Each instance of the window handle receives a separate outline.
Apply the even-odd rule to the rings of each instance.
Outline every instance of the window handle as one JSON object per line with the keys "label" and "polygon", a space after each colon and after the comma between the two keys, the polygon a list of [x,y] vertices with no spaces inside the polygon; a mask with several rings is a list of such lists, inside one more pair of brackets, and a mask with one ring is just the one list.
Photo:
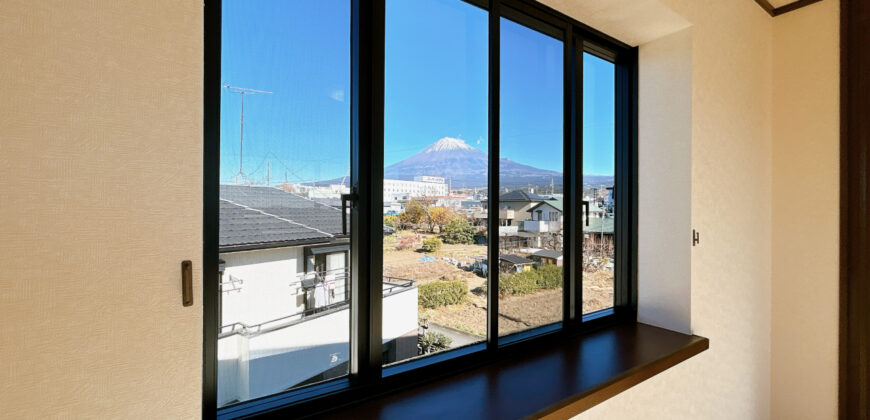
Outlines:
{"label": "window handle", "polygon": [[356,192],[352,192],[348,194],[341,194],[341,208],[342,230],[342,234],[347,236],[347,205],[348,201],[355,203],[358,199],[358,195]]}
{"label": "window handle", "polygon": [[585,225],[589,227],[589,214],[590,202],[586,200],[582,200],[582,206],[585,207]]}

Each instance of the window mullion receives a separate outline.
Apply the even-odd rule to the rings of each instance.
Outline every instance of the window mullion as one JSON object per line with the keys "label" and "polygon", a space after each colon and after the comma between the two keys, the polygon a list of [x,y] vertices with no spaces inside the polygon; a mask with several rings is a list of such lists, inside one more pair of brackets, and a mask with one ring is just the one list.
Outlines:
{"label": "window mullion", "polygon": [[351,172],[351,193],[356,195],[351,212],[351,267],[352,273],[351,336],[351,373],[354,379],[363,383],[377,381],[381,375],[381,352],[382,292],[381,279],[382,253],[382,220],[381,216],[383,182],[382,178],[383,158],[383,108],[384,0],[352,0],[352,32],[351,133],[352,141]]}
{"label": "window mullion", "polygon": [[499,302],[498,283],[499,231],[499,204],[498,200],[499,186],[499,148],[500,64],[500,0],[489,0],[489,35],[488,64],[489,74],[488,79],[489,97],[488,104],[489,108],[488,131],[488,178],[487,239],[488,243],[487,254],[487,349],[492,352],[498,348],[498,312]]}
{"label": "window mullion", "polygon": [[563,264],[564,268],[563,289],[563,317],[564,329],[569,330],[574,329],[580,317],[582,299],[578,300],[577,291],[582,287],[578,266],[581,259],[581,247],[577,231],[580,226],[577,210],[579,208],[578,191],[582,191],[582,139],[578,138],[578,126],[579,106],[583,101],[578,87],[582,87],[581,79],[582,75],[579,70],[582,63],[577,54],[577,39],[574,34],[573,28],[570,24],[566,29],[564,49],[565,53],[564,62],[564,110],[565,114],[564,123],[565,127],[563,152],[564,156],[563,167],[567,173],[564,181],[564,195],[565,205],[563,233]]}

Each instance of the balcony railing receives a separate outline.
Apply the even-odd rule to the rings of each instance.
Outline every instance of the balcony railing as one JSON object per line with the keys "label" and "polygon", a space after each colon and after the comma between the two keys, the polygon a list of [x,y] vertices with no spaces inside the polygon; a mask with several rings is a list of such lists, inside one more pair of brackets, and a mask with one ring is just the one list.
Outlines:
{"label": "balcony railing", "polygon": [[[349,306],[351,296],[348,281],[350,277],[349,269],[343,268],[333,270],[305,273],[290,283],[291,288],[301,291],[305,291],[318,287],[318,282],[325,287],[325,282],[333,281],[335,285],[333,290],[335,296],[343,296],[340,300],[322,306],[311,308],[278,318],[252,325],[239,322],[221,326],[219,333],[219,339],[235,334],[254,335],[288,327],[305,321],[315,315],[330,313],[344,309]],[[414,288],[415,280],[385,276],[383,280],[383,297]]]}
{"label": "balcony railing", "polygon": [[535,220],[525,220],[522,224],[523,228],[521,229],[528,232],[549,233],[555,233],[561,231],[561,222],[557,221]]}

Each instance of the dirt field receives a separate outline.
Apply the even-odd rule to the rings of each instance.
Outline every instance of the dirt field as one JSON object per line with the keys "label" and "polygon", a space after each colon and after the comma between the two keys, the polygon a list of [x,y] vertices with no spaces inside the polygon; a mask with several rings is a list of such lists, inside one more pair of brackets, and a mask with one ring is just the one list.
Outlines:
{"label": "dirt field", "polygon": [[[430,254],[409,250],[397,250],[393,247],[385,247],[384,260],[384,275],[417,281],[418,285],[440,280],[461,278],[467,281],[470,293],[464,303],[435,309],[420,309],[419,319],[428,318],[430,323],[442,325],[482,337],[486,337],[486,297],[479,288],[485,285],[486,279],[440,259],[445,256],[467,264],[473,262],[475,256],[485,256],[486,247],[478,245],[452,245],[444,244],[439,252]],[[499,330],[502,335],[560,321],[562,317],[562,288],[523,295],[501,297],[499,303],[500,314]],[[611,307],[613,300],[613,289],[612,270],[603,270],[592,273],[584,273],[583,314]],[[422,257],[435,257],[436,261],[420,262]],[[431,235],[420,235],[424,238]]]}

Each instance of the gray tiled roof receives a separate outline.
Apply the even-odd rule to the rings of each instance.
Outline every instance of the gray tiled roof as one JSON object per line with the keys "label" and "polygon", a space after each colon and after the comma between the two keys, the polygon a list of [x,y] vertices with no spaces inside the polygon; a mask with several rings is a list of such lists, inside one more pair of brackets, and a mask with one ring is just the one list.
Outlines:
{"label": "gray tiled roof", "polygon": [[[499,202],[538,202],[548,200],[548,198],[532,193],[526,192],[522,190],[514,190],[499,196]],[[482,200],[482,202],[486,202],[489,200]]]}
{"label": "gray tiled roof", "polygon": [[543,249],[530,254],[533,256],[548,258],[557,259],[562,257],[562,252],[560,251],[551,250],[547,249]]}
{"label": "gray tiled roof", "polygon": [[514,190],[499,196],[499,202],[511,201],[530,202],[542,201],[546,200],[546,198],[533,193],[526,192],[521,190]]}
{"label": "gray tiled roof", "polygon": [[504,255],[500,255],[499,260],[505,261],[509,263],[517,265],[526,264],[532,264],[535,262],[528,259],[517,255],[509,254]]}
{"label": "gray tiled roof", "polygon": [[341,235],[341,211],[276,188],[259,186],[220,185],[220,234],[219,242],[221,248],[244,246],[269,245],[318,240],[327,241]]}

